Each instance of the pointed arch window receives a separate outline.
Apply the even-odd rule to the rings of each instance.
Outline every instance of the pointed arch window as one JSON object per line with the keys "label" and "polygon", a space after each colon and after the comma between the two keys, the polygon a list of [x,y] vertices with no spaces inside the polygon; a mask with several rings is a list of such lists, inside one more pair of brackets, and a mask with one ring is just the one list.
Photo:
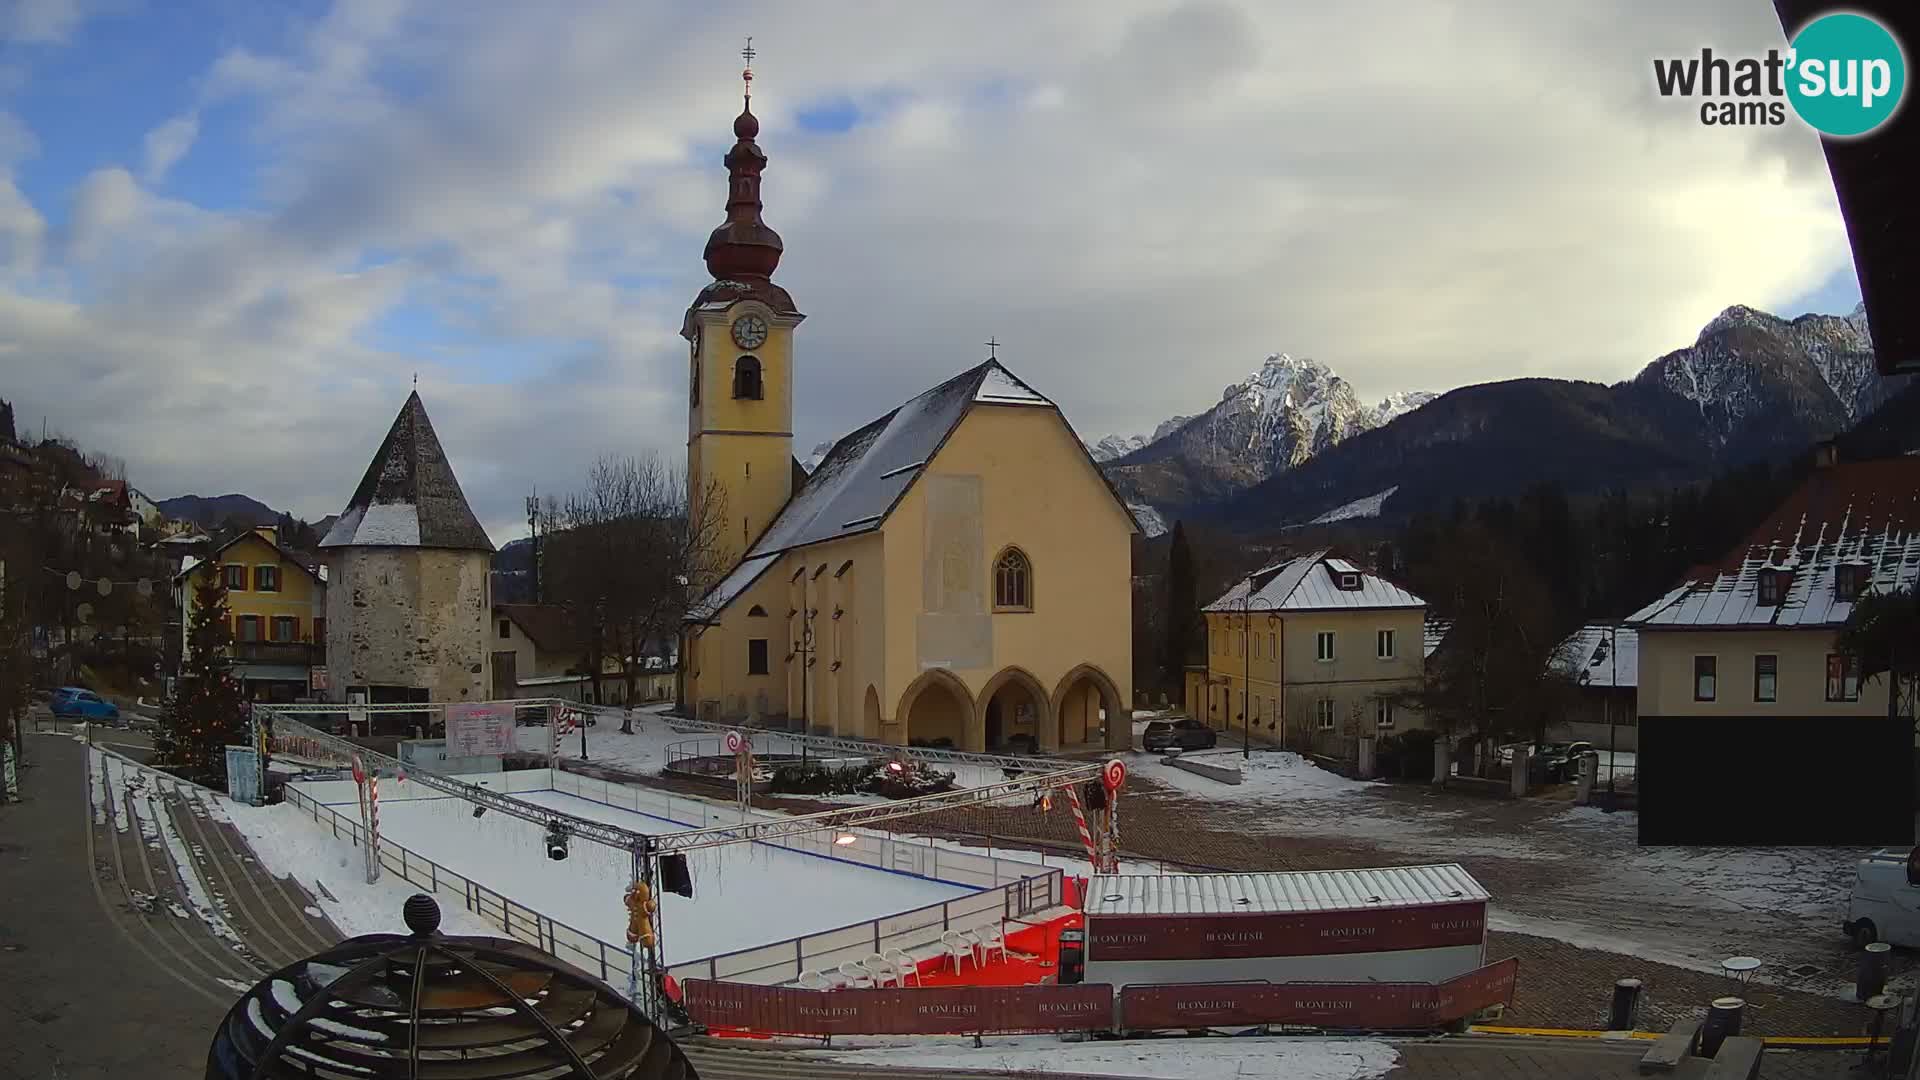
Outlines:
{"label": "pointed arch window", "polygon": [[1003,551],[994,563],[994,608],[999,611],[1031,611],[1033,607],[1033,576],[1030,560],[1019,548],[1009,547]]}
{"label": "pointed arch window", "polygon": [[749,617],[766,617],[767,613],[763,606],[757,605],[753,605],[747,613]]}
{"label": "pointed arch window", "polygon": [[743,355],[736,360],[734,370],[733,398],[738,399],[763,400],[763,386],[761,362],[755,357],[750,355]]}

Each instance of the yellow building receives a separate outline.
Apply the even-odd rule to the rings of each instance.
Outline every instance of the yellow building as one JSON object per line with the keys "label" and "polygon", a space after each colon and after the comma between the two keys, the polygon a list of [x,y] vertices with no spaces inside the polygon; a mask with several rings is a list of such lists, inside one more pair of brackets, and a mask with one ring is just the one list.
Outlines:
{"label": "yellow building", "polygon": [[249,700],[292,701],[324,688],[326,656],[326,582],[324,566],[280,547],[274,526],[259,526],[217,547],[205,561],[189,558],[173,581],[176,607],[180,614],[183,658],[191,629],[197,588],[211,573],[221,573],[227,585],[234,674],[243,681]]}
{"label": "yellow building", "polygon": [[687,311],[682,334],[690,343],[688,469],[693,510],[718,519],[733,567],[689,614],[682,649],[681,706],[704,718],[760,721],[894,743],[1047,750],[1096,742],[1116,748],[1130,744],[1131,546],[1136,524],[1055,405],[990,358],[837,441],[810,477],[792,458],[794,336],[803,316],[771,277],[781,255],[781,239],[761,221],[760,178],[767,160],[753,141],[759,126],[749,109],[735,121],[727,218],[705,246],[713,279]]}
{"label": "yellow building", "polygon": [[1315,752],[1350,753],[1354,737],[1384,735],[1423,725],[1423,718],[1401,700],[1423,678],[1426,649],[1425,601],[1393,583],[1322,551],[1261,569],[1238,582],[1204,610],[1207,664],[1187,671],[1186,699],[1190,712],[1223,732],[1250,732],[1252,739]]}

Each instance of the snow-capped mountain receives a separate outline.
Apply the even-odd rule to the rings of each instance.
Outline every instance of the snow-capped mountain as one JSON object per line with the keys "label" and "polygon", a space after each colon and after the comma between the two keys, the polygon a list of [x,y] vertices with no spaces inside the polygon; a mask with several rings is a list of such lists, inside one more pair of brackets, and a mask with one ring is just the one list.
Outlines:
{"label": "snow-capped mountain", "polygon": [[834,445],[833,439],[817,443],[809,455],[799,460],[801,467],[810,475],[817,467]]}
{"label": "snow-capped mountain", "polygon": [[1151,435],[1108,435],[1087,446],[1094,461],[1103,463],[1122,457],[1153,444],[1191,420],[1191,416],[1178,415],[1161,422]]}

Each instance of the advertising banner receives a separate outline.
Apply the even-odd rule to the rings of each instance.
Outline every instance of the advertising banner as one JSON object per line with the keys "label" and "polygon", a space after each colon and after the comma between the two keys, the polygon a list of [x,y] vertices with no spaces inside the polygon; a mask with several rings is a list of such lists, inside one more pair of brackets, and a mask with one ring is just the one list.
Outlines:
{"label": "advertising banner", "polygon": [[446,753],[448,758],[504,755],[514,748],[514,726],[513,707],[509,704],[451,704],[446,707]]}

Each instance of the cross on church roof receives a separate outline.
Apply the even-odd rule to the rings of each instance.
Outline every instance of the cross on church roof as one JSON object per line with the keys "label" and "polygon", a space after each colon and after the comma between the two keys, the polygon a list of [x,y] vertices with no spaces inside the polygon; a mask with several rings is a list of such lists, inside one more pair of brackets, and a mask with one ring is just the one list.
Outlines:
{"label": "cross on church roof", "polygon": [[990,359],[997,360],[997,348],[1000,343],[996,340],[991,338],[986,344],[990,347]]}
{"label": "cross on church roof", "polygon": [[750,97],[753,74],[751,70],[752,61],[757,54],[752,45],[752,36],[747,36],[746,44],[741,53],[745,62],[742,77],[745,84],[745,94]]}

